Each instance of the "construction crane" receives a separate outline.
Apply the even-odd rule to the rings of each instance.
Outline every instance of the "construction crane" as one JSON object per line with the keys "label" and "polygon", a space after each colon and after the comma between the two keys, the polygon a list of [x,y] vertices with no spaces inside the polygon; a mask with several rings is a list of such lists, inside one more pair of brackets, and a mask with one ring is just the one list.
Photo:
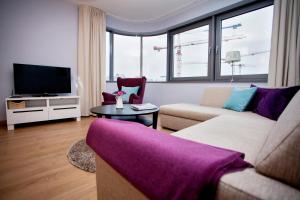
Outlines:
{"label": "construction crane", "polygon": [[[183,46],[179,45],[177,48],[176,54],[177,56],[177,63],[176,61],[177,65],[177,77],[181,77],[182,60],[182,56],[181,47]],[[178,34],[177,40],[180,45],[181,43],[180,34]]]}
{"label": "construction crane", "polygon": [[235,29],[236,29],[242,26],[242,24],[240,23],[236,24],[235,24],[228,26],[222,27],[222,29],[228,29],[229,28],[230,30],[230,28]]}
{"label": "construction crane", "polygon": [[[181,43],[178,39],[177,42],[178,40],[178,45],[175,45],[174,48],[179,48],[187,46],[191,46],[195,45],[204,44],[208,43],[208,40],[199,40],[183,43]],[[246,38],[246,36],[242,34],[241,35],[229,36],[230,37],[226,36],[221,40],[225,42],[233,40],[242,39]],[[155,46],[154,45],[153,50],[155,50],[159,51],[168,48],[166,47],[161,47]],[[180,34],[177,35],[180,37]]]}

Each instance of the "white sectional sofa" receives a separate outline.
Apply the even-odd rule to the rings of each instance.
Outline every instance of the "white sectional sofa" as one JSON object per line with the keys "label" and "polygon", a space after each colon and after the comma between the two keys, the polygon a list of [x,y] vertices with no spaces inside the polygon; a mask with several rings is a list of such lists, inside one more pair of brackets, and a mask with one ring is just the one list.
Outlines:
{"label": "white sectional sofa", "polygon": [[[222,106],[231,93],[232,88],[226,88],[208,88],[204,93],[200,105],[184,104],[177,104],[161,106],[160,112],[161,126],[179,131],[171,134],[174,136],[219,147],[230,149],[245,153],[245,160],[251,163],[254,167],[238,172],[230,173],[223,176],[218,185],[216,193],[216,199],[229,200],[239,199],[254,200],[281,200],[300,199],[300,90],[295,96],[276,122],[251,112],[238,112],[222,109]],[[148,199],[144,194],[137,189],[99,156],[96,154],[97,180],[98,199],[103,199],[107,200],[112,199],[135,200]]]}

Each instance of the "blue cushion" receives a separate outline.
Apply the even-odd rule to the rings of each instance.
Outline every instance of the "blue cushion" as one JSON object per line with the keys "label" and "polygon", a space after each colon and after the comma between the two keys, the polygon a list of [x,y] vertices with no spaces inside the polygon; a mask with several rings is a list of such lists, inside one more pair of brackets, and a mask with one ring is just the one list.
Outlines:
{"label": "blue cushion", "polygon": [[139,89],[139,86],[133,87],[128,87],[122,86],[121,90],[125,92],[124,96],[123,94],[122,96],[123,102],[129,102],[130,95],[133,94],[137,94]]}
{"label": "blue cushion", "polygon": [[257,89],[256,87],[251,87],[253,88],[243,89],[233,89],[233,90],[230,97],[229,98],[225,103],[223,107],[224,108],[237,111],[240,112],[244,111],[254,95]]}

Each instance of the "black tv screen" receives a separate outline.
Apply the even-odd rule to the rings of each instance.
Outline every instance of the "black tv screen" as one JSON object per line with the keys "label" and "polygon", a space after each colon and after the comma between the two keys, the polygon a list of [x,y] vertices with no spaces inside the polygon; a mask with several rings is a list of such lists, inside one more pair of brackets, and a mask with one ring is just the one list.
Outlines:
{"label": "black tv screen", "polygon": [[21,64],[14,64],[14,78],[15,94],[48,94],[67,93],[71,93],[71,83],[70,68],[35,65]]}

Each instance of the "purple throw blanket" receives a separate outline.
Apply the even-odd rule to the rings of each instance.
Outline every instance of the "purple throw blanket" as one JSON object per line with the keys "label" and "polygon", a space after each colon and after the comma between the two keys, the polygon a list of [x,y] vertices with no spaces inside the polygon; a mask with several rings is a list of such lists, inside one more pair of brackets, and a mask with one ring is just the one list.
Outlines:
{"label": "purple throw blanket", "polygon": [[252,166],[243,160],[244,154],[230,150],[220,148],[183,139],[152,129],[140,124],[129,122],[107,119],[97,119],[90,126],[86,140],[87,144],[104,160],[150,199],[164,200],[173,199],[210,199],[214,197],[217,185],[222,175],[226,173],[241,170]]}

